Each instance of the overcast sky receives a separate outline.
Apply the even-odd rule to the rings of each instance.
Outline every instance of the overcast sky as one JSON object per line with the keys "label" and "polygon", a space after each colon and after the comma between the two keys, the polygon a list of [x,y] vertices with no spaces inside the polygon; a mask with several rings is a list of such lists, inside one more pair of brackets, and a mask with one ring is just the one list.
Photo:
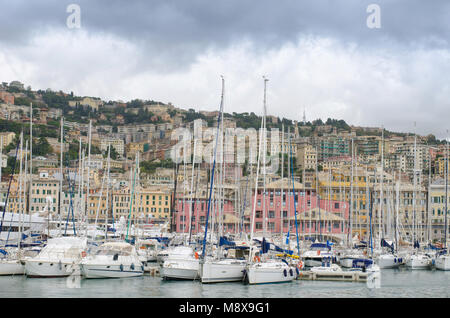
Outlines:
{"label": "overcast sky", "polygon": [[[18,80],[37,89],[61,90],[79,95],[100,97],[105,100],[153,99],[187,109],[218,110],[220,100],[220,74],[225,77],[226,89],[225,112],[263,112],[263,75],[268,76],[268,114],[301,120],[305,109],[307,120],[334,118],[343,119],[350,124],[381,127],[400,132],[413,132],[416,121],[418,134],[432,133],[441,138],[446,137],[446,130],[450,128],[450,1],[441,0],[426,1],[412,0],[367,1],[363,0],[251,0],[193,0],[113,1],[65,1],[61,0],[15,1],[0,0],[0,82]],[[80,28],[68,28],[67,19],[73,12],[66,12],[71,3],[80,7]],[[380,28],[368,28],[367,17],[373,18],[374,11],[366,11],[371,3],[379,6]]]}

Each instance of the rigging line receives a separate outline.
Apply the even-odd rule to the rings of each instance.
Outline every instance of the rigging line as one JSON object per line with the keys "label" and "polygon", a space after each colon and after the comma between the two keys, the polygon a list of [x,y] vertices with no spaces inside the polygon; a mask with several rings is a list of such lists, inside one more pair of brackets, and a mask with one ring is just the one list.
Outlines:
{"label": "rigging line", "polygon": [[0,233],[2,232],[4,219],[6,211],[8,207],[8,203],[11,185],[12,181],[14,177],[15,170],[17,158],[17,154],[19,146],[20,143],[18,142],[16,147],[16,151],[14,159],[13,168],[13,169],[11,173],[8,188],[7,197],[6,195],[5,205],[3,210],[2,219],[0,225]]}
{"label": "rigging line", "polygon": [[220,109],[217,122],[216,143],[214,150],[213,165],[211,174],[210,189],[209,197],[208,202],[207,213],[205,223],[205,232],[203,242],[202,257],[202,261],[204,261],[205,255],[206,242],[208,226],[209,214],[210,214],[211,200],[212,192],[214,181],[214,175],[216,162],[217,146],[219,138],[220,120],[222,115],[223,109],[224,87],[224,79],[222,75],[222,89],[221,100]]}

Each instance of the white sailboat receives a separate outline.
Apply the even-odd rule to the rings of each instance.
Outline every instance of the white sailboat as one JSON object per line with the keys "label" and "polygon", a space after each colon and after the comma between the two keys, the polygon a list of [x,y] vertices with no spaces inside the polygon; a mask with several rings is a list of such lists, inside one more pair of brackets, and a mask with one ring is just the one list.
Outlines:
{"label": "white sailboat", "polygon": [[[0,228],[1,238],[6,248],[0,250],[2,257],[0,260],[0,275],[24,275],[24,267],[21,261],[22,249],[20,244],[22,240],[24,221],[23,215],[25,198],[21,196],[25,194],[24,187],[25,189],[24,178],[22,172],[23,130],[20,135],[20,140],[16,148],[16,159],[17,161],[17,151],[20,144],[20,162],[19,185],[19,189],[18,191],[20,203],[19,207],[20,211],[19,213],[8,213],[6,216],[9,224],[6,224],[5,219],[6,210],[8,207],[8,199],[10,192],[11,183],[15,171],[16,161],[14,162],[13,172],[10,179],[6,201],[6,204],[4,204]],[[2,231],[4,226],[9,230],[6,231]],[[12,247],[7,247],[9,242]],[[10,243],[12,242],[18,244],[16,245]],[[0,151],[0,155],[2,155],[2,151]]]}
{"label": "white sailboat", "polygon": [[413,235],[414,251],[407,257],[406,261],[406,265],[409,269],[416,270],[431,269],[432,265],[432,258],[427,254],[421,251],[419,245],[417,237],[416,222],[416,191],[417,175],[415,175],[419,172],[417,169],[417,161],[416,140],[416,136],[415,134],[414,145],[414,163],[413,180],[414,184],[413,199],[413,230],[412,228]]}
{"label": "white sailboat", "polygon": [[[296,268],[292,266],[286,261],[281,259],[268,257],[265,244],[267,244],[263,238],[261,250],[264,252],[261,259],[257,254],[252,260],[252,253],[249,254],[250,258],[245,270],[245,274],[244,278],[246,283],[251,284],[260,284],[273,283],[290,282],[296,279],[297,275]],[[257,195],[260,157],[263,157],[263,217],[265,220],[265,212],[266,204],[265,195],[266,191],[265,187],[266,169],[266,162],[265,160],[267,151],[266,130],[266,87],[268,79],[264,78],[264,113],[262,119],[261,131],[259,143],[259,152],[255,185],[254,199],[251,230],[251,240],[253,240],[254,225],[256,206],[256,199]],[[261,143],[264,145],[261,147]],[[264,226],[266,223],[264,220]]]}
{"label": "white sailboat", "polygon": [[[208,213],[206,218],[205,231],[205,235],[203,241],[203,246],[202,255],[200,261],[200,267],[199,271],[202,284],[203,283],[213,283],[239,281],[243,280],[246,262],[245,260],[230,258],[222,258],[221,252],[223,248],[219,247],[213,257],[206,257],[206,242],[208,230],[208,226],[209,214],[211,206],[212,192],[213,191],[215,166],[216,162],[217,148],[219,141],[219,133],[220,131],[221,144],[223,147],[223,116],[224,94],[225,82],[222,76],[222,88],[220,109],[217,123],[216,144],[214,150],[214,154],[210,185],[210,189],[208,207]],[[223,149],[220,154],[223,156]],[[224,161],[222,158],[222,164]],[[222,174],[223,169],[221,169]]]}

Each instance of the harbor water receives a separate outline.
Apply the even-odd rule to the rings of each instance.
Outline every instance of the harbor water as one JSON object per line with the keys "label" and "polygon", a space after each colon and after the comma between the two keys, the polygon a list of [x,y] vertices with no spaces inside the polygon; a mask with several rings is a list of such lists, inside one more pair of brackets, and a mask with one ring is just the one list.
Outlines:
{"label": "harbor water", "polygon": [[0,277],[0,298],[144,298],[287,298],[446,298],[450,297],[450,272],[435,270],[411,270],[405,268],[381,270],[380,284],[374,287],[362,282],[314,281],[297,280],[289,283],[258,285],[247,285],[238,282],[232,283],[203,284],[198,281],[165,281],[157,276],[151,276],[147,274],[141,277],[118,279],[85,279],[79,276],[73,276],[65,278],[28,278],[24,276],[6,276]]}

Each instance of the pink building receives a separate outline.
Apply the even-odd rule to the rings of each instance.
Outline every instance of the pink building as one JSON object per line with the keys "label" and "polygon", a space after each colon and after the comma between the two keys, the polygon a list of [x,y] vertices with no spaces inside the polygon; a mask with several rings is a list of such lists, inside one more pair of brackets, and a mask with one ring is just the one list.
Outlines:
{"label": "pink building", "polygon": [[[192,233],[194,234],[198,232],[204,232],[204,228],[208,209],[208,198],[200,198],[193,200],[191,206],[191,197],[184,198],[180,197],[177,198],[176,209],[175,224],[177,233],[189,233],[189,216],[192,215],[191,225],[192,223]],[[222,221],[224,225],[224,233],[230,232],[235,233],[237,227],[235,225],[238,219],[235,215],[234,203],[229,200],[226,200],[224,206],[224,212],[225,216]],[[216,212],[217,210],[216,202],[211,201],[210,214],[210,219],[207,226],[211,226],[211,218],[215,218],[217,224]],[[189,213],[193,205],[193,213]],[[229,222],[232,218],[235,222]]]}
{"label": "pink building", "polygon": [[[292,195],[292,184],[289,192],[287,180],[279,180],[267,185],[265,199],[265,209],[263,192],[260,188],[257,193],[254,226],[254,233],[265,231],[273,233],[296,233],[294,199],[297,203],[297,217],[298,231],[301,236],[328,234],[338,235],[347,234],[348,230],[347,222],[349,213],[349,206],[347,202],[319,199],[314,192],[307,191],[306,197],[303,193],[302,185],[296,182],[294,195]],[[241,211],[235,211],[233,201],[226,200],[224,208],[224,216],[222,220],[224,234],[229,233],[236,233],[242,231],[249,233],[251,225],[251,215],[242,216]],[[190,198],[177,198],[176,227],[176,232],[188,232],[189,222]],[[192,233],[203,232],[207,213],[208,198],[202,198],[195,201],[192,224]],[[250,199],[251,205],[249,209],[252,214],[254,196]],[[210,217],[214,216],[215,210],[211,204]],[[264,214],[265,210],[266,225],[263,221]],[[208,223],[211,225],[211,217]]]}
{"label": "pink building", "polygon": [[[305,196],[302,187],[295,186],[294,193],[286,187],[282,187],[281,182],[277,181],[266,187],[266,195],[263,194],[263,190],[258,190],[255,213],[254,232],[263,232],[264,230],[274,233],[296,233],[296,226],[295,221],[297,220],[297,227],[299,235],[303,237],[310,234],[315,236],[319,234],[336,234],[334,235],[346,234],[348,230],[347,222],[349,213],[349,204],[346,202],[322,199],[318,198],[315,192],[307,191]],[[266,224],[263,223],[265,212]],[[294,199],[297,204],[295,209],[294,203]]]}

